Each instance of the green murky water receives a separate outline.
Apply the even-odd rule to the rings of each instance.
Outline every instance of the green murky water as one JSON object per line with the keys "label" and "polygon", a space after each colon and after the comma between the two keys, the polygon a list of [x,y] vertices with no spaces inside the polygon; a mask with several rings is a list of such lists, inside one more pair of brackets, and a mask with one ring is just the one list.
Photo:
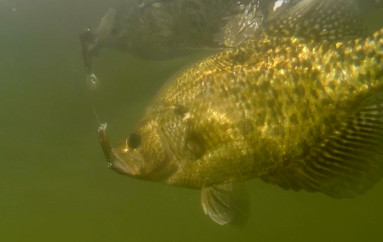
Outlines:
{"label": "green murky water", "polygon": [[[0,0],[0,215],[0,241],[221,241],[295,241],[360,241],[377,242],[383,239],[383,182],[379,183],[365,195],[349,200],[335,200],[320,194],[286,191],[254,180],[245,184],[251,196],[251,215],[248,223],[243,229],[217,225],[204,215],[200,207],[198,191],[171,187],[164,185],[130,179],[119,175],[108,169],[97,139],[97,122],[92,110],[96,110],[102,121],[107,121],[112,142],[120,140],[129,133],[144,108],[158,88],[179,68],[197,57],[192,56],[170,61],[145,61],[111,50],[104,50],[95,63],[95,70],[102,82],[101,88],[93,93],[86,89],[78,35],[87,26],[93,25],[114,1],[93,0]],[[382,16],[382,12],[368,16],[368,22],[377,25],[377,16]]]}

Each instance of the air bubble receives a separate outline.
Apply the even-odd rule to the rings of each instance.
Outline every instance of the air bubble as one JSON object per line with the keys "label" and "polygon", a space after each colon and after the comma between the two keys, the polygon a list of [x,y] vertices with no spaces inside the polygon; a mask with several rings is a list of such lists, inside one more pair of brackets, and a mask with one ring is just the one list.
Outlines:
{"label": "air bubble", "polygon": [[97,76],[92,72],[88,73],[90,74],[87,74],[86,82],[89,89],[93,90],[98,88],[100,86],[100,82]]}

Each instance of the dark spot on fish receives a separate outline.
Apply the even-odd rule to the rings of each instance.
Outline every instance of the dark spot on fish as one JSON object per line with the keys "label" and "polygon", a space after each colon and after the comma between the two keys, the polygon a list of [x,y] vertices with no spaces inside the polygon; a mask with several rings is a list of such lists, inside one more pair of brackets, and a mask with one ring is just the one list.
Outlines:
{"label": "dark spot on fish", "polygon": [[303,86],[301,85],[297,85],[294,89],[294,91],[297,95],[304,96],[305,94],[305,90]]}
{"label": "dark spot on fish", "polygon": [[140,146],[141,142],[141,136],[139,134],[133,133],[129,135],[128,140],[128,144],[129,148],[134,149],[138,148]]}
{"label": "dark spot on fish", "polygon": [[327,88],[331,88],[329,89],[334,90],[336,87],[335,83],[333,82],[335,81],[330,81],[327,86],[329,87]]}
{"label": "dark spot on fish", "polygon": [[309,109],[304,109],[302,113],[302,120],[307,120],[311,119],[311,113]]}
{"label": "dark spot on fish", "polygon": [[268,102],[272,105],[273,104],[274,109],[277,115],[282,113],[282,103],[277,101],[270,101]]}
{"label": "dark spot on fish", "polygon": [[286,93],[286,98],[285,103],[286,105],[290,105],[294,103],[294,98],[290,93]]}
{"label": "dark spot on fish", "polygon": [[252,107],[250,103],[246,101],[244,102],[243,103],[244,107],[246,110],[250,110]]}
{"label": "dark spot on fish", "polygon": [[243,48],[238,48],[237,50],[232,53],[232,57],[231,59],[233,64],[235,65],[239,65],[244,63],[248,61],[248,57],[249,55],[247,50]]}
{"label": "dark spot on fish", "polygon": [[277,99],[279,95],[278,96],[278,92],[274,89],[276,88],[270,87],[270,91],[269,89],[270,92],[273,97],[273,98]]}
{"label": "dark spot on fish", "polygon": [[315,99],[318,99],[319,97],[318,91],[313,89],[310,91],[310,95]]}
{"label": "dark spot on fish", "polygon": [[186,107],[182,105],[174,105],[173,109],[174,113],[178,116],[184,117],[185,115],[188,111]]}
{"label": "dark spot on fish", "polygon": [[297,114],[293,113],[295,114],[292,114],[289,118],[290,123],[295,124],[299,123],[298,122]]}
{"label": "dark spot on fish", "polygon": [[240,131],[241,131],[244,136],[250,136],[248,135],[252,134],[253,130],[253,126],[250,120],[249,119],[245,119],[243,120],[242,120],[238,123]]}
{"label": "dark spot on fish", "polygon": [[326,106],[331,105],[332,102],[331,101],[329,98],[325,98],[327,99],[323,99],[321,103],[322,106],[320,107],[322,107]]}
{"label": "dark spot on fish", "polygon": [[299,143],[299,145],[302,151],[302,154],[307,154],[308,152],[310,147],[307,141],[305,140],[303,140],[303,141]]}
{"label": "dark spot on fish", "polygon": [[256,118],[256,125],[260,126],[264,125],[265,121],[265,118],[266,116],[264,112],[259,112]]}
{"label": "dark spot on fish", "polygon": [[325,117],[323,120],[323,124],[326,126],[332,126],[332,124],[334,121],[332,117]]}
{"label": "dark spot on fish", "polygon": [[228,94],[233,96],[239,98],[239,97],[241,93],[242,89],[238,87],[235,87],[231,88],[228,92]]}
{"label": "dark spot on fish", "polygon": [[270,133],[274,135],[277,135],[281,137],[285,136],[285,130],[277,126],[276,127],[272,127],[270,130]]}

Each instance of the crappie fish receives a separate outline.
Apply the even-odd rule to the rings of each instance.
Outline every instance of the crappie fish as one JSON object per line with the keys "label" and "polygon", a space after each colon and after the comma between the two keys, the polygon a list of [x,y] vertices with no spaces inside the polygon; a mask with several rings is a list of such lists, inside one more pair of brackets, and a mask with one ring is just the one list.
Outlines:
{"label": "crappie fish", "polygon": [[111,47],[143,58],[152,59],[168,59],[173,57],[186,55],[195,52],[205,50],[217,50],[224,48],[237,46],[246,39],[253,36],[263,22],[276,16],[290,5],[290,1],[264,0],[211,0],[207,1],[195,0],[121,0],[117,6],[108,10],[102,18],[98,26],[93,30],[89,28],[80,35],[84,62],[87,74],[87,82],[90,87],[97,87],[99,81],[92,69],[92,60],[102,48]]}
{"label": "crappie fish", "polygon": [[287,189],[320,192],[335,198],[347,198],[362,194],[380,180],[383,173],[383,28],[367,37],[360,27],[357,15],[357,7],[353,0],[301,0],[282,15],[271,21],[258,34],[235,48],[229,48],[195,63],[176,75],[163,87],[145,112],[141,121],[137,127],[120,146],[111,148],[106,135],[106,124],[99,126],[100,140],[109,165],[113,169],[127,176],[179,186],[201,189],[201,202],[204,212],[218,224],[226,224],[236,218],[238,209],[233,196],[235,184],[245,180],[258,178],[268,183]]}

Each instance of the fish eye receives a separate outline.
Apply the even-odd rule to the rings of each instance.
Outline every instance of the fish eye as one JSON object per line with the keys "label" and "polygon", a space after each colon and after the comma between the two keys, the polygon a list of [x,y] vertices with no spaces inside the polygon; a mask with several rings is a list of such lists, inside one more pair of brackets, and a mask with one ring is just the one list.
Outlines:
{"label": "fish eye", "polygon": [[139,134],[133,133],[129,135],[127,145],[128,143],[129,148],[134,149],[138,148],[140,146],[141,142],[141,136]]}

